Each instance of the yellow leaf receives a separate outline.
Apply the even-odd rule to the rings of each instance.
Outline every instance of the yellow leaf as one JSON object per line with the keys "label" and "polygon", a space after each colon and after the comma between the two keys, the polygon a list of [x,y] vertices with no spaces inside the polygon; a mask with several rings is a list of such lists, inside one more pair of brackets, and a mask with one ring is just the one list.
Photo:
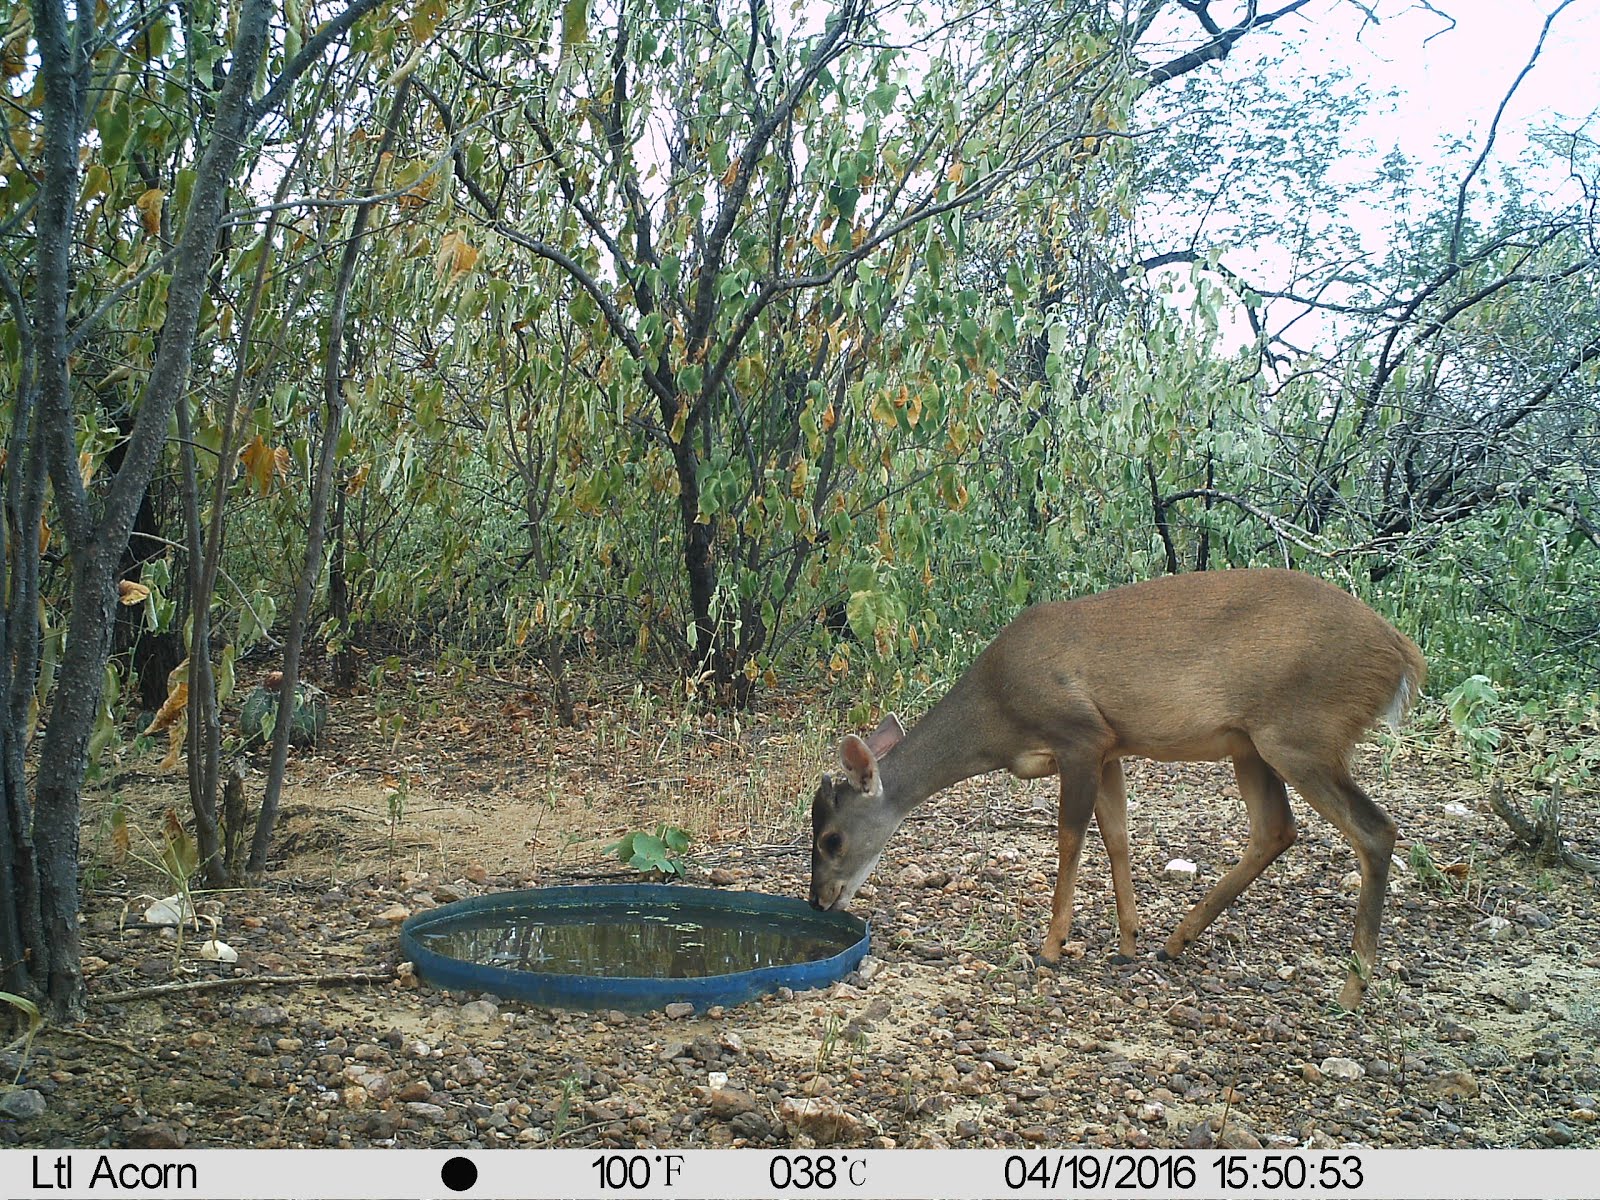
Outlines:
{"label": "yellow leaf", "polygon": [[402,208],[409,210],[419,209],[425,207],[438,181],[438,175],[427,175],[400,196],[399,201]]}
{"label": "yellow leaf", "polygon": [[274,449],[268,446],[261,436],[257,436],[240,454],[240,460],[252,484],[260,494],[265,495],[270,489],[275,474],[287,478],[289,458],[286,448]]}
{"label": "yellow leaf", "polygon": [[78,462],[82,484],[87,488],[92,480],[99,462],[91,452],[86,450],[80,453]]}
{"label": "yellow leaf", "polygon": [[118,584],[119,603],[125,606],[135,606],[145,601],[150,596],[150,588],[142,584],[129,580],[122,580]]}
{"label": "yellow leaf", "polygon": [[963,180],[965,172],[964,164],[961,161],[957,160],[951,163],[946,172],[946,179],[951,182],[959,183]]}
{"label": "yellow leaf", "polygon": [[347,495],[355,495],[361,490],[370,474],[371,468],[371,463],[364,463],[350,476],[345,488]]}
{"label": "yellow leaf", "polygon": [[736,179],[738,174],[740,164],[740,160],[736,156],[729,164],[720,181],[722,187],[726,189],[732,186]]}
{"label": "yellow leaf", "polygon": [[186,681],[177,683],[170,691],[160,709],[143,732],[148,735],[168,730],[184,720],[189,692],[189,685]]}
{"label": "yellow leaf", "polygon": [[452,285],[472,270],[479,255],[479,250],[470,244],[461,232],[451,231],[441,239],[435,260],[437,273],[445,280],[447,286]]}
{"label": "yellow leaf", "polygon": [[180,718],[177,722],[167,729],[168,741],[168,749],[166,754],[158,765],[158,769],[163,771],[176,769],[179,765],[186,734],[186,721]]}
{"label": "yellow leaf", "polygon": [[142,193],[135,202],[140,214],[141,225],[149,236],[156,236],[160,234],[161,214],[165,193],[162,189],[152,188]]}

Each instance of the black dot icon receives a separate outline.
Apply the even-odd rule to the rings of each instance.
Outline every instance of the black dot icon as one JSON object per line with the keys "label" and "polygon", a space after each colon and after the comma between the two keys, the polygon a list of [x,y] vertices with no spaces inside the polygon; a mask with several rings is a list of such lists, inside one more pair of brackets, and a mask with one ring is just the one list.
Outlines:
{"label": "black dot icon", "polygon": [[441,1180],[446,1187],[455,1192],[461,1192],[470,1189],[477,1181],[478,1171],[474,1162],[467,1158],[458,1156],[448,1159],[441,1170]]}

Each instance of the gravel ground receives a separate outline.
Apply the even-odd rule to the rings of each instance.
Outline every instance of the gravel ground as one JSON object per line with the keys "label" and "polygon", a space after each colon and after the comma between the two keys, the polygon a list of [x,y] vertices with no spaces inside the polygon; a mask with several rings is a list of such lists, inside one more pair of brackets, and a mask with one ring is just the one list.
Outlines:
{"label": "gravel ground", "polygon": [[[82,1026],[42,1033],[0,1108],[0,1145],[57,1147],[552,1146],[1164,1147],[1333,1145],[1471,1147],[1600,1146],[1600,911],[1595,880],[1502,853],[1507,833],[1463,781],[1403,762],[1376,792],[1444,875],[1433,887],[1402,866],[1391,883],[1377,978],[1356,1015],[1334,1007],[1350,935],[1354,857],[1333,831],[1299,806],[1302,839],[1176,962],[1158,963],[1152,953],[1194,899],[1238,858],[1246,836],[1232,776],[1220,768],[1130,765],[1131,827],[1143,927],[1141,959],[1114,966],[1115,930],[1103,850],[1091,841],[1085,854],[1076,937],[1059,971],[1031,966],[1053,879],[1053,807],[1048,783],[972,780],[920,808],[896,837],[855,908],[873,917],[873,955],[837,986],[693,1015],[553,1011],[421,985],[397,959],[396,925],[407,913],[472,894],[596,875],[595,860],[532,871],[484,869],[471,830],[454,829],[447,854],[397,853],[392,834],[307,868],[312,847],[337,843],[352,820],[350,804],[290,805],[283,838],[289,858],[261,888],[211,898],[238,964],[202,963],[189,940],[176,981],[171,937],[139,923],[112,879],[90,894],[85,931],[93,1001]],[[733,837],[706,844],[689,881],[803,895],[806,858],[799,821],[789,820],[788,843]],[[1568,829],[1593,852],[1597,797],[1568,797]],[[510,811],[473,789],[474,829],[505,833]],[[436,779],[428,804],[456,819],[450,782]],[[329,795],[337,761],[301,763]],[[1197,863],[1195,878],[1170,878],[1164,867],[1175,856]],[[316,976],[317,983],[243,984],[255,976]],[[127,989],[218,983],[132,998]],[[1378,776],[1375,753],[1359,773]]]}

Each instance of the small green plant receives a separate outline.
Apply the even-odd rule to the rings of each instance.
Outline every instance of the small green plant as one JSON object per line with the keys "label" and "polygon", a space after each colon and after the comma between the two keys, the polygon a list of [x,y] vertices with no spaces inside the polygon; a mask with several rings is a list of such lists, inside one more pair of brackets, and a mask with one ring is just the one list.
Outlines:
{"label": "small green plant", "polygon": [[581,1085],[577,1075],[569,1074],[561,1080],[561,1095],[552,1122],[552,1141],[559,1141],[567,1131],[570,1122],[574,1099]]}
{"label": "small green plant", "polygon": [[871,1042],[869,1037],[864,1031],[856,1034],[851,1043],[851,1052],[848,1061],[854,1065],[857,1070],[865,1070]]}
{"label": "small green plant", "polygon": [[626,835],[617,842],[605,847],[603,852],[614,855],[621,862],[642,873],[656,873],[665,878],[681,877],[685,873],[686,865],[682,856],[688,849],[691,839],[686,831],[674,825],[660,824],[654,833],[635,831]]}
{"label": "small green plant", "polygon": [[1419,840],[1412,844],[1407,860],[1409,866],[1421,884],[1430,890],[1440,890],[1448,885],[1448,877],[1439,869],[1425,843]]}
{"label": "small green plant", "polygon": [[821,1075],[831,1062],[838,1045],[844,1024],[837,1015],[829,1015],[825,1021],[814,1065],[814,1074]]}
{"label": "small green plant", "polygon": [[385,798],[387,807],[389,855],[392,865],[399,826],[404,820],[409,792],[409,779],[403,776],[386,790]]}
{"label": "small green plant", "polygon": [[159,845],[142,829],[136,830],[150,852],[149,856],[134,850],[125,813],[119,805],[112,812],[112,830],[115,857],[130,857],[161,874],[177,899],[179,918],[175,924],[174,967],[181,962],[186,924],[192,922],[198,931],[199,925],[191,883],[200,865],[198,848],[172,809],[166,811],[163,820],[161,841]]}
{"label": "small green plant", "polygon": [[1467,678],[1444,697],[1450,722],[1467,747],[1473,764],[1481,774],[1493,764],[1496,752],[1502,738],[1502,730],[1491,720],[1500,702],[1499,693],[1487,676],[1476,674]]}

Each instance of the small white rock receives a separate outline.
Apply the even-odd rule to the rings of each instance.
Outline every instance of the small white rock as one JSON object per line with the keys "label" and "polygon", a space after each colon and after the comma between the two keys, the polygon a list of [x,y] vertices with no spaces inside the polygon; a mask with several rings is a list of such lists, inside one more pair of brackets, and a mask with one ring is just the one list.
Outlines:
{"label": "small white rock", "polygon": [[1458,818],[1469,818],[1474,815],[1472,810],[1466,806],[1458,802],[1448,802],[1443,806],[1443,810],[1447,815]]}
{"label": "small white rock", "polygon": [[1362,873],[1358,870],[1347,873],[1341,880],[1341,888],[1348,892],[1354,892],[1359,891],[1362,885]]}
{"label": "small white rock", "polygon": [[1319,1068],[1324,1075],[1330,1078],[1353,1082],[1363,1077],[1366,1070],[1356,1061],[1347,1057],[1333,1056],[1324,1059]]}
{"label": "small white rock", "polygon": [[1292,964],[1285,964],[1277,969],[1276,975],[1279,980],[1286,982],[1292,981],[1297,972],[1297,968]]}
{"label": "small white rock", "polygon": [[1164,868],[1164,874],[1169,878],[1180,880],[1191,880],[1197,875],[1198,867],[1194,861],[1181,858],[1174,858],[1168,862]]}
{"label": "small white rock", "polygon": [[226,943],[212,938],[203,943],[199,952],[202,959],[224,963],[236,963],[239,957],[237,951]]}
{"label": "small white rock", "polygon": [[173,927],[194,919],[194,911],[187,898],[179,893],[156,901],[147,908],[144,914],[144,922],[156,926]]}
{"label": "small white rock", "polygon": [[725,1089],[729,1081],[729,1074],[724,1071],[710,1071],[707,1076],[708,1086],[714,1091],[719,1091]]}

